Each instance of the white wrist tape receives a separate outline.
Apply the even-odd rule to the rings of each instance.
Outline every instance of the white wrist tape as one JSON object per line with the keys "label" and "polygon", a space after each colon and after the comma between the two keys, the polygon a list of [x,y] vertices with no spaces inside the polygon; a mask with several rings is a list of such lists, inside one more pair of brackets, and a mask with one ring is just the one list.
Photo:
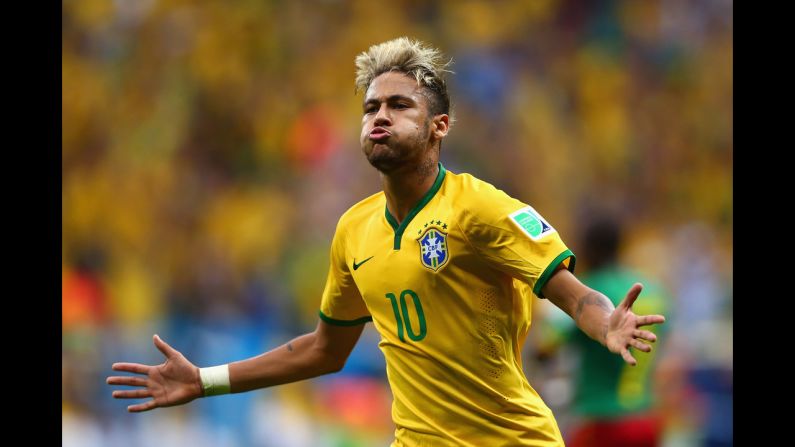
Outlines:
{"label": "white wrist tape", "polygon": [[227,363],[223,365],[204,368],[200,368],[200,375],[203,391],[205,397],[217,395],[227,394],[231,392],[231,388],[229,376],[229,368]]}

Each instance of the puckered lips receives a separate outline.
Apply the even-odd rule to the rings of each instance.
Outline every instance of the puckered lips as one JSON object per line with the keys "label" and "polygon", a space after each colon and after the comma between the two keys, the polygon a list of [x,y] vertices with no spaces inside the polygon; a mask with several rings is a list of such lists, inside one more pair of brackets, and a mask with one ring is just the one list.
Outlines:
{"label": "puckered lips", "polygon": [[391,134],[389,131],[381,127],[375,127],[370,131],[369,136],[370,139],[375,142],[381,142],[387,139]]}

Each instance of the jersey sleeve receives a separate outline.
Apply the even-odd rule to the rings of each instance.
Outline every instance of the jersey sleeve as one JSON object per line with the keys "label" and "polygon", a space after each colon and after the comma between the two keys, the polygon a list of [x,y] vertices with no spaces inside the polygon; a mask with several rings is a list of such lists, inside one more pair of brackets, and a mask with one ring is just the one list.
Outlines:
{"label": "jersey sleeve", "polygon": [[476,193],[477,197],[467,211],[463,226],[463,230],[469,242],[480,256],[492,267],[529,284],[536,296],[544,298],[540,291],[561,263],[573,273],[576,259],[572,251],[565,245],[557,231],[532,207],[511,197],[490,185],[484,184]]}
{"label": "jersey sleeve", "polygon": [[330,265],[326,283],[321,300],[319,315],[322,320],[330,324],[345,326],[351,326],[365,323],[373,320],[356,285],[346,261],[345,251],[345,235],[343,225],[339,222],[331,245],[330,256]]}

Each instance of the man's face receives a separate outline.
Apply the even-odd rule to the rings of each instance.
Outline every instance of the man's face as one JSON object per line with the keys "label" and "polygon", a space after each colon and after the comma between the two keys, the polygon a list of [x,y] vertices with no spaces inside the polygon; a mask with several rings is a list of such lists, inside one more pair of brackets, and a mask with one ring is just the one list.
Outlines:
{"label": "man's face", "polygon": [[421,163],[431,140],[430,126],[431,120],[427,107],[427,101],[420,86],[414,78],[398,72],[387,72],[375,78],[368,88],[364,98],[361,140],[362,149],[368,160],[379,171],[387,173],[410,164]]}

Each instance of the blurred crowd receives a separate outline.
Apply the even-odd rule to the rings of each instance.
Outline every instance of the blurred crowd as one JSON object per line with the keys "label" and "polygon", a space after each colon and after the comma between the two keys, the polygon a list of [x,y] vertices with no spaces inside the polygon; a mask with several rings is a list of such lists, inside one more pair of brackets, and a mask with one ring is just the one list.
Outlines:
{"label": "blurred crowd", "polygon": [[[442,145],[441,160],[448,170],[475,175],[538,209],[577,254],[578,234],[594,208],[616,208],[628,225],[622,260],[667,286],[672,297],[668,337],[661,345],[659,409],[665,414],[667,446],[732,445],[732,308],[733,6],[731,0],[680,1],[392,1],[351,0],[199,2],[172,0],[85,0],[62,3],[63,295],[63,446],[185,445],[202,446],[386,446],[392,437],[391,400],[375,330],[369,325],[345,369],[336,375],[258,392],[200,400],[187,406],[131,416],[124,410],[129,401],[114,401],[104,380],[113,361],[162,362],[150,339],[155,332],[199,366],[211,366],[259,354],[314,328],[328,265],[328,249],[338,217],[351,205],[380,189],[379,176],[359,152],[361,93],[354,92],[354,57],[372,45],[404,34],[436,46],[453,60],[450,88],[456,122]],[[530,382],[554,410],[565,435],[569,419],[566,376],[527,355],[524,368]]]}

